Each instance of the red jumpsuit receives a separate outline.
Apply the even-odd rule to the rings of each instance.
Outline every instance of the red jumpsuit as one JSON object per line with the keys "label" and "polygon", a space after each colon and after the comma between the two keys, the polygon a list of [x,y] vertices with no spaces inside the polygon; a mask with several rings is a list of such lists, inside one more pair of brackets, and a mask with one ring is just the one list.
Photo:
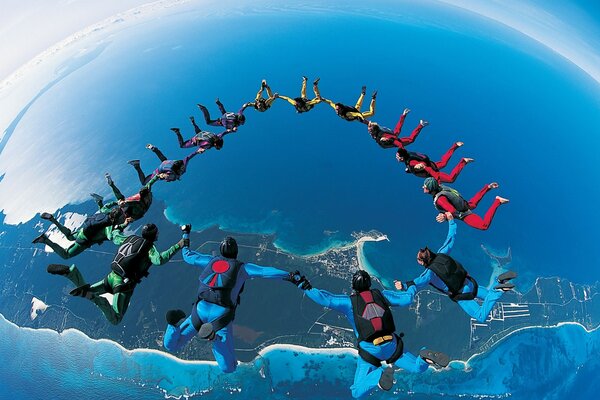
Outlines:
{"label": "red jumpsuit", "polygon": [[[437,162],[433,162],[437,170],[425,162],[416,160],[410,160],[407,166],[413,174],[425,178],[430,176],[437,180],[440,183],[450,183],[454,182],[464,167],[467,163],[464,158],[456,165],[450,174],[438,170],[440,170],[446,166],[454,152],[459,147],[455,144],[443,155],[441,160]],[[414,171],[414,167],[419,164],[423,164],[424,168],[420,170]]]}
{"label": "red jumpsuit", "polygon": [[[487,230],[491,223],[497,209],[501,203],[498,199],[495,199],[483,218],[478,215],[471,213],[461,219],[466,223],[466,224],[477,229],[483,230]],[[469,210],[474,210],[483,197],[490,189],[489,185],[485,185],[482,189],[473,196],[468,202]],[[459,213],[449,201],[446,197],[442,195],[437,199],[436,206],[442,208],[444,211],[449,212],[455,215]]]}

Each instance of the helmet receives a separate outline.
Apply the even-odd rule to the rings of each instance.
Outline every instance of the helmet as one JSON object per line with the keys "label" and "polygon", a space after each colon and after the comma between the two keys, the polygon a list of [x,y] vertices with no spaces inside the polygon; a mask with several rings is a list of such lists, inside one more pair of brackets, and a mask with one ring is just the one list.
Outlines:
{"label": "helmet", "polygon": [[417,254],[417,260],[423,262],[423,266],[427,266],[432,263],[433,255],[432,251],[427,247],[420,249],[418,253]]}
{"label": "helmet", "polygon": [[238,124],[238,125],[242,125],[244,124],[246,119],[244,115],[242,114],[238,114],[237,120]]}
{"label": "helmet", "polygon": [[405,161],[406,161],[409,156],[409,154],[407,150],[405,148],[401,147],[397,150],[397,158],[402,158],[404,162]]}
{"label": "helmet", "polygon": [[238,246],[236,240],[232,237],[229,236],[224,239],[223,240],[220,245],[220,252],[222,256],[226,258],[230,258],[234,259],[237,258],[238,252]]}
{"label": "helmet", "polygon": [[371,277],[366,271],[362,270],[357,270],[359,271],[355,272],[352,278],[352,289],[356,291],[356,292],[360,292],[368,290],[371,286]]}
{"label": "helmet", "polygon": [[156,241],[158,237],[158,229],[156,225],[152,223],[150,223],[143,226],[141,234],[143,238],[152,242]]}
{"label": "helmet", "polygon": [[440,191],[440,186],[437,180],[432,177],[429,177],[424,180],[424,185],[430,193],[432,193]]}

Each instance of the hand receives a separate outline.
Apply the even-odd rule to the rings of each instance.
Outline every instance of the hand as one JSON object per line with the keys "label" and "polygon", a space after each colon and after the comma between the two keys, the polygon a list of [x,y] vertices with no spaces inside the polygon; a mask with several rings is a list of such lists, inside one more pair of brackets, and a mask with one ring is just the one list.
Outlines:
{"label": "hand", "polygon": [[122,206],[125,202],[126,201],[121,199],[117,201],[117,204],[120,206]]}
{"label": "hand", "polygon": [[407,115],[411,110],[409,108],[405,108],[402,115]]}
{"label": "hand", "polygon": [[446,217],[444,213],[439,213],[436,217],[436,221],[439,223],[443,223],[446,219]]}
{"label": "hand", "polygon": [[491,182],[493,183],[488,184],[488,188],[491,189],[495,189],[499,187],[499,184],[495,182]]}
{"label": "hand", "polygon": [[395,288],[398,290],[403,290],[404,288],[402,282],[400,281],[395,280],[394,283]]}
{"label": "hand", "polygon": [[134,221],[133,217],[127,217],[124,222],[127,225],[131,224],[133,221],[134,223]]}
{"label": "hand", "polygon": [[197,154],[201,154],[206,151],[206,149],[201,147],[199,147],[196,151]]}
{"label": "hand", "polygon": [[424,169],[425,166],[424,163],[420,163],[416,164],[413,168],[416,170],[420,170]]}
{"label": "hand", "polygon": [[180,225],[181,231],[185,234],[189,234],[191,231],[191,224]]}
{"label": "hand", "polygon": [[189,247],[189,239],[180,239],[177,243],[177,244],[179,247],[180,248]]}
{"label": "hand", "polygon": [[446,220],[450,221],[454,219],[454,218],[453,214],[449,212],[446,212],[444,213]]}

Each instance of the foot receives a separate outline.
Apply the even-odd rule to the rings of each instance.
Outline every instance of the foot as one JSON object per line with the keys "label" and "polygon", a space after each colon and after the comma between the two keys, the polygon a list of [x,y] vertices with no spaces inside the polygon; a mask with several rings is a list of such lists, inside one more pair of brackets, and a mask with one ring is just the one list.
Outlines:
{"label": "foot", "polygon": [[197,107],[202,110],[204,108],[206,108],[201,104],[197,103]]}
{"label": "foot", "polygon": [[389,391],[393,387],[394,381],[394,370],[392,367],[388,367],[383,370],[378,383],[378,387],[382,390],[385,391]]}
{"label": "foot", "polygon": [[464,163],[466,164],[476,161],[472,158],[463,158]]}
{"label": "foot", "polygon": [[48,238],[47,237],[45,233],[42,233],[42,234],[32,240],[32,243],[35,244],[40,243],[45,244]]}
{"label": "foot", "polygon": [[313,82],[313,85],[316,86],[317,86],[320,80],[320,78],[316,78]]}
{"label": "foot", "polygon": [[105,173],[105,175],[104,175],[108,185],[111,186],[115,183],[113,181],[110,174],[109,173]]}
{"label": "foot", "polygon": [[503,284],[517,277],[517,273],[513,271],[508,271],[504,273],[503,273],[497,277],[497,279],[498,283]]}
{"label": "foot", "polygon": [[366,86],[362,86],[361,90],[361,94],[364,95],[366,94]]}
{"label": "foot", "polygon": [[419,122],[422,127],[424,127],[430,124],[429,123],[427,120],[420,120],[420,122]]}
{"label": "foot", "polygon": [[497,189],[499,186],[499,184],[495,182],[491,182],[493,183],[488,184],[488,188],[491,189]]}
{"label": "foot", "polygon": [[51,213],[43,212],[40,214],[40,218],[46,220],[52,220],[54,218],[52,214]]}
{"label": "foot", "polygon": [[195,120],[194,116],[190,116],[189,118],[192,123],[195,123]]}
{"label": "foot", "polygon": [[509,199],[498,196],[496,196],[496,200],[497,200],[501,203],[499,204],[504,204],[509,202]]}
{"label": "foot", "polygon": [[278,94],[277,92],[273,94],[274,99],[275,98],[279,98],[279,92]]}
{"label": "foot", "polygon": [[405,108],[403,111],[402,115],[406,116],[409,112],[410,113],[411,110],[409,108]]}
{"label": "foot", "polygon": [[306,76],[304,76],[302,77],[303,81],[307,81],[308,79],[308,77]]}
{"label": "foot", "polygon": [[203,323],[198,332],[198,336],[202,339],[209,340],[213,340],[215,337],[215,332],[211,323]]}
{"label": "foot", "polygon": [[463,143],[465,142],[459,141],[455,143],[455,146],[457,147],[461,147],[465,144]]}
{"label": "foot", "polygon": [[186,313],[179,309],[175,309],[177,310],[170,310],[166,313],[165,318],[166,316],[166,320],[169,325],[178,326],[181,321],[185,318],[186,318]]}
{"label": "foot", "polygon": [[135,167],[140,165],[140,160],[138,159],[134,159],[136,160],[129,160],[127,163]]}
{"label": "foot", "polygon": [[90,284],[85,284],[83,285],[75,288],[68,293],[73,296],[84,297],[88,299],[90,299],[93,297],[93,293],[89,291],[90,287]]}
{"label": "foot", "polygon": [[97,203],[101,204],[103,200],[103,197],[95,193],[90,193],[90,195]]}
{"label": "foot", "polygon": [[376,99],[376,97],[378,92],[376,89],[372,94],[372,99]]}
{"label": "foot", "polygon": [[449,363],[449,358],[446,354],[441,352],[437,352],[427,349],[422,349],[419,354],[421,358],[429,364],[437,367],[442,368],[446,367]]}
{"label": "foot", "polygon": [[261,82],[261,87],[264,88],[267,86],[267,82],[264,78]]}
{"label": "foot", "polygon": [[172,127],[174,128],[170,128],[170,130],[177,134],[181,133],[180,132],[180,129],[178,128]]}
{"label": "foot", "polygon": [[515,285],[511,283],[502,283],[494,287],[495,290],[500,290],[504,292],[506,292],[514,289]]}
{"label": "foot", "polygon": [[70,271],[70,267],[66,265],[58,264],[49,264],[47,268],[47,272],[54,275],[58,275],[67,276]]}
{"label": "foot", "polygon": [[155,148],[155,146],[149,143],[149,145],[148,143],[145,147],[150,150],[154,150]]}

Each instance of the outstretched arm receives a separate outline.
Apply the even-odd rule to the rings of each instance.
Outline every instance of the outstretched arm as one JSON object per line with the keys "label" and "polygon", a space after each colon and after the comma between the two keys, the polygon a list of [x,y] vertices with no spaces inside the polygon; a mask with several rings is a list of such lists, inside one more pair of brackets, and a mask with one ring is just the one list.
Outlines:
{"label": "outstretched arm", "polygon": [[453,218],[452,220],[448,220],[448,233],[445,241],[441,248],[438,251],[438,253],[449,254],[452,249],[455,242],[455,240],[457,229],[457,225]]}
{"label": "outstretched arm", "polygon": [[255,277],[270,279],[281,279],[289,277],[289,272],[284,271],[273,267],[265,267],[250,263],[245,263],[244,267],[250,278],[257,278]]}
{"label": "outstretched arm", "polygon": [[411,304],[417,291],[416,285],[412,285],[405,291],[398,291],[384,290],[382,293],[386,299],[390,302],[391,306],[406,306]]}
{"label": "outstretched arm", "polygon": [[396,289],[406,291],[404,292],[409,292],[414,289],[413,297],[417,291],[419,291],[426,287],[430,282],[434,275],[433,271],[429,269],[425,269],[425,270],[420,276],[413,280],[404,282],[399,281],[395,281],[395,285]]}
{"label": "outstretched arm", "polygon": [[162,265],[168,262],[177,252],[177,251],[181,249],[181,243],[179,242],[162,252],[158,252],[155,246],[150,249],[148,254],[151,262],[155,265]]}
{"label": "outstretched arm", "polygon": [[204,254],[194,251],[189,248],[189,233],[184,233],[183,238],[184,246],[182,252],[183,258],[185,262],[191,265],[195,265],[203,268],[206,267],[213,257],[209,255]]}
{"label": "outstretched arm", "polygon": [[313,301],[321,306],[329,308],[345,314],[351,310],[352,306],[351,301],[349,296],[345,295],[336,295],[324,290],[316,289],[318,288],[313,288],[309,290],[305,290],[306,295]]}

